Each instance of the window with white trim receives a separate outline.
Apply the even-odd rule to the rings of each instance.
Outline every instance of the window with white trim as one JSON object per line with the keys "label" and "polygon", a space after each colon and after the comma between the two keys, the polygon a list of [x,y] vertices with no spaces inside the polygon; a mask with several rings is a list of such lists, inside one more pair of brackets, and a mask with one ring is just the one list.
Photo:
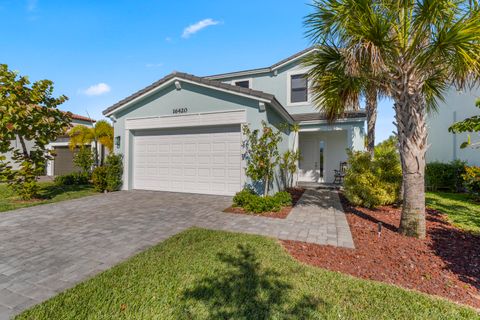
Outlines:
{"label": "window with white trim", "polygon": [[308,102],[308,84],[307,75],[305,74],[296,74],[290,76],[290,103]]}
{"label": "window with white trim", "polygon": [[241,80],[240,81],[236,81],[235,80],[234,85],[237,86],[245,88],[250,88],[250,81],[248,80]]}

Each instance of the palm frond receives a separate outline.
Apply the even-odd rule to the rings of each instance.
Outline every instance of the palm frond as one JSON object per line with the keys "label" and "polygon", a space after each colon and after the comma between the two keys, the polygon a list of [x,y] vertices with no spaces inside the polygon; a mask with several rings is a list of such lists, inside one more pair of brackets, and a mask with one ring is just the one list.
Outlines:
{"label": "palm frond", "polygon": [[348,60],[341,50],[335,47],[330,47],[322,46],[313,54],[308,57],[304,63],[311,68],[308,74],[311,84],[311,89],[314,102],[320,112],[323,112],[329,121],[334,121],[343,115],[347,109],[359,109],[359,98],[362,92],[363,84],[363,79],[350,74],[347,67]]}

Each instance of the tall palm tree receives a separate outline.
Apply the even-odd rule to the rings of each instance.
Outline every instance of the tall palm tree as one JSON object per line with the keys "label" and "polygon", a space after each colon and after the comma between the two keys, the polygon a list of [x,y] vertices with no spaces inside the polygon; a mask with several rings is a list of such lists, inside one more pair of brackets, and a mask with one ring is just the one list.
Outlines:
{"label": "tall palm tree", "polygon": [[314,0],[313,7],[315,11],[307,17],[308,35],[314,41],[320,44],[332,44],[345,50],[354,63],[350,63],[358,73],[372,81],[378,81],[376,76],[362,72],[362,66],[367,65],[372,74],[381,75],[382,82],[387,86],[393,100],[403,175],[403,203],[400,230],[402,234],[422,238],[426,236],[424,179],[427,142],[426,113],[428,109],[436,107],[438,99],[443,100],[444,93],[452,84],[461,89],[480,81],[480,12],[478,1],[440,0]]}
{"label": "tall palm tree", "polygon": [[114,134],[112,125],[105,120],[97,121],[93,127],[89,127],[82,125],[77,125],[71,128],[68,133],[70,137],[69,146],[72,150],[78,147],[82,147],[89,144],[94,143],[94,152],[95,164],[98,166],[99,163],[98,154],[99,143],[107,148],[111,152],[113,149],[113,136]]}
{"label": "tall palm tree", "polygon": [[348,58],[348,52],[333,46],[327,46],[323,45],[318,47],[316,51],[304,59],[304,65],[311,67],[308,76],[309,79],[313,79],[312,89],[314,102],[320,110],[324,112],[330,121],[334,121],[343,116],[346,110],[359,110],[359,100],[361,96],[365,97],[367,118],[367,150],[373,157],[375,144],[375,131],[377,112],[378,97],[386,95],[384,86],[382,86],[380,81],[373,82],[357,73],[352,73],[353,68],[350,64],[355,62]]}

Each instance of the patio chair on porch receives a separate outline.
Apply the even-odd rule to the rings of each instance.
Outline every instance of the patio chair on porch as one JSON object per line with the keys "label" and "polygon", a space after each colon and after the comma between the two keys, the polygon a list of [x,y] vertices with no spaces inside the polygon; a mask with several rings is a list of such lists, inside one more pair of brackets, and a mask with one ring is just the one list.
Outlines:
{"label": "patio chair on porch", "polygon": [[334,170],[334,184],[339,184],[343,183],[344,178],[346,173],[347,166],[347,162],[340,162],[339,170]]}

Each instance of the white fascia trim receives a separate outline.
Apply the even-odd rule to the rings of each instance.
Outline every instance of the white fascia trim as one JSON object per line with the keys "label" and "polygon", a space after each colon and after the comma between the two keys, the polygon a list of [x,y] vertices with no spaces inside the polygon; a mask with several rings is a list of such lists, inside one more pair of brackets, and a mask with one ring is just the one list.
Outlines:
{"label": "white fascia trim", "polygon": [[182,82],[189,83],[199,86],[208,88],[219,91],[226,92],[231,94],[248,98],[259,101],[270,103],[270,100],[246,94],[212,86],[193,81],[188,80],[180,77],[175,77],[159,86],[154,88],[147,92],[126,103],[122,106],[115,109],[104,115],[107,117],[117,112],[126,108],[140,100],[156,92],[165,87],[178,80]]}
{"label": "white fascia trim", "polygon": [[302,58],[314,51],[318,51],[316,50],[318,49],[314,48],[313,49],[308,51],[301,55],[294,58],[288,60],[279,65],[273,67],[269,67],[257,69],[241,71],[233,72],[210,76],[206,76],[205,78],[214,80],[243,76],[252,75],[256,74],[269,73],[279,69],[288,64],[292,62]]}
{"label": "white fascia trim", "polygon": [[272,71],[270,67],[266,67],[268,68],[265,68],[250,70],[241,71],[228,73],[217,75],[210,76],[206,76],[205,79],[215,80],[228,78],[237,77],[259,74],[268,73]]}
{"label": "white fascia trim", "polygon": [[330,122],[327,120],[321,120],[301,121],[297,123],[301,126],[306,125],[325,124],[329,124],[344,123],[358,122],[362,122],[366,121],[366,117],[362,117],[360,118],[340,119],[337,120],[332,123],[328,123]]}
{"label": "white fascia trim", "polygon": [[272,68],[271,69],[270,67],[271,71],[273,71],[282,67],[292,62],[300,59],[305,57],[307,55],[314,51],[318,51],[317,50],[316,48],[312,48],[312,49],[299,56],[296,57],[284,62],[285,63],[283,63]]}
{"label": "white fascia trim", "polygon": [[247,116],[245,108],[234,110],[210,112],[189,113],[178,115],[168,115],[131,118],[125,119],[125,130],[131,130],[159,129],[166,128],[178,128],[195,127],[220,125],[243,124],[247,122]]}

